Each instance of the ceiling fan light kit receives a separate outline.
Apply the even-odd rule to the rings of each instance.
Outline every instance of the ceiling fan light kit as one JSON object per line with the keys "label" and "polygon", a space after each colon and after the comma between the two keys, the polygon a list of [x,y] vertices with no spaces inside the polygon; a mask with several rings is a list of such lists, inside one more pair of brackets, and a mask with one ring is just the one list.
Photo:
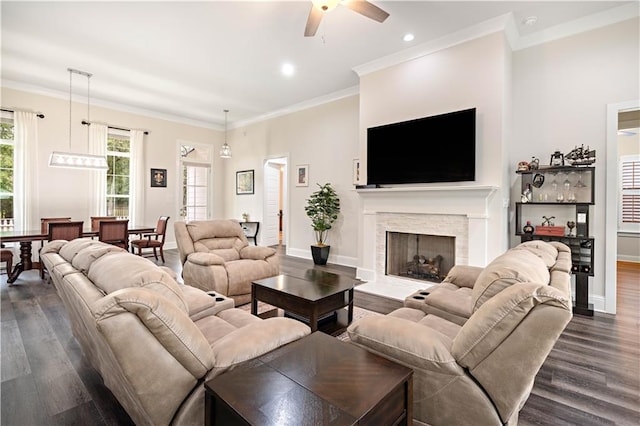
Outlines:
{"label": "ceiling fan light kit", "polygon": [[380,8],[365,0],[312,0],[312,6],[306,24],[304,36],[309,37],[314,36],[325,13],[331,11],[339,4],[343,5],[356,12],[366,17],[381,23],[390,15]]}

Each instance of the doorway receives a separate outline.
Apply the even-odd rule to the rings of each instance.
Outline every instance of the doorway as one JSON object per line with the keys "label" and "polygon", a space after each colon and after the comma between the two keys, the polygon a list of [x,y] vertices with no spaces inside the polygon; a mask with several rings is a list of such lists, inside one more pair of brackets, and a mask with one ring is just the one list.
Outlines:
{"label": "doorway", "polygon": [[179,216],[183,221],[204,220],[209,219],[211,210],[211,169],[212,147],[199,145],[186,142],[179,142],[180,156],[180,163],[179,167],[180,173],[180,189]]}
{"label": "doorway", "polygon": [[[616,208],[606,208],[605,231],[606,236],[605,243],[605,312],[615,314],[616,310],[617,286],[618,237],[618,224],[621,207],[620,198],[620,175],[619,158],[620,154],[619,143],[619,132],[621,124],[621,117],[629,116],[627,113],[640,110],[640,100],[607,105],[607,148],[606,197],[605,202],[607,206],[616,206]],[[623,128],[629,126],[622,123]]]}
{"label": "doorway", "polygon": [[286,231],[288,218],[286,206],[287,204],[287,158],[284,157],[266,159],[264,166],[264,183],[265,187],[264,208],[262,231],[262,245],[270,246],[281,245],[286,245],[287,235]]}

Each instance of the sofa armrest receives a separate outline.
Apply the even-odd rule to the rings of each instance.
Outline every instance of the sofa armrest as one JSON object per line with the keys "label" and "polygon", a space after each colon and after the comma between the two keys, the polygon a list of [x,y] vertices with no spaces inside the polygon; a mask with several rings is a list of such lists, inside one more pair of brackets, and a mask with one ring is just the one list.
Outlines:
{"label": "sofa armrest", "polygon": [[[98,328],[118,358],[128,353],[128,363],[142,365],[148,364],[150,358],[157,358],[158,363],[164,362],[160,358],[169,356],[180,363],[195,379],[202,378],[213,365],[214,359],[208,342],[191,319],[173,303],[161,295],[151,290],[131,287],[118,290],[95,302],[91,308]],[[132,336],[143,340],[138,341],[139,345],[131,345]],[[137,317],[137,321],[130,321],[130,315]],[[136,323],[141,327],[132,327]]]}
{"label": "sofa armrest", "polygon": [[458,287],[462,287],[473,288],[474,285],[478,277],[484,268],[480,267],[465,265],[456,265],[451,268],[449,272],[443,281],[443,283],[449,283],[457,285]]}
{"label": "sofa armrest", "polygon": [[351,324],[348,328],[348,335],[352,342],[382,356],[396,360],[405,365],[447,375],[464,376],[464,371],[457,363],[450,351],[452,343],[451,339],[443,334],[424,325],[404,319],[388,316],[371,316],[365,317]]}
{"label": "sofa armrest", "polygon": [[275,317],[244,325],[214,342],[211,346],[215,360],[215,367],[209,374],[207,378],[213,377],[241,363],[255,358],[310,334],[310,327],[292,318]]}
{"label": "sofa armrest", "polygon": [[190,263],[202,266],[223,265],[225,264],[225,260],[220,256],[216,254],[212,253],[200,252],[195,252],[188,255],[187,260]]}
{"label": "sofa armrest", "polygon": [[265,260],[270,257],[276,255],[276,250],[270,247],[262,246],[245,246],[240,251],[240,256],[242,259]]}

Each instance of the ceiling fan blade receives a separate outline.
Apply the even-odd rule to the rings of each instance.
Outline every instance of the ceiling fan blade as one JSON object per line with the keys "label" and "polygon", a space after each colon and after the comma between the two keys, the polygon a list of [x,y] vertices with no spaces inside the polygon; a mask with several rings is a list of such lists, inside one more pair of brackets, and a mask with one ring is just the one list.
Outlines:
{"label": "ceiling fan blade", "polygon": [[383,22],[390,14],[369,2],[365,0],[348,0],[342,2],[343,5],[360,14],[374,20],[378,22]]}
{"label": "ceiling fan blade", "polygon": [[312,5],[308,18],[305,29],[304,37],[310,37],[315,35],[323,16],[323,12],[319,9]]}

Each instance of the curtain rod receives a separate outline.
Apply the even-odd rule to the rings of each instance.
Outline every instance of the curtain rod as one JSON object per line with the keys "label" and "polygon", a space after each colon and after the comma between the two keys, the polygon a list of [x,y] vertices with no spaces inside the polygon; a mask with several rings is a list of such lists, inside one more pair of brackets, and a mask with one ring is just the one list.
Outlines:
{"label": "curtain rod", "polygon": [[43,113],[39,112],[29,111],[31,110],[14,109],[0,108],[1,111],[9,112],[22,111],[27,112],[31,112],[35,113],[37,117],[42,119],[46,117],[45,116]]}
{"label": "curtain rod", "polygon": [[[108,128],[116,130],[129,131],[130,131],[135,129],[133,129],[122,128],[113,126],[105,123],[106,124]],[[85,125],[90,125],[91,123],[85,120],[82,120],[82,124]],[[146,136],[147,135],[149,134],[149,131],[141,129],[136,129],[134,130],[142,130]]]}

